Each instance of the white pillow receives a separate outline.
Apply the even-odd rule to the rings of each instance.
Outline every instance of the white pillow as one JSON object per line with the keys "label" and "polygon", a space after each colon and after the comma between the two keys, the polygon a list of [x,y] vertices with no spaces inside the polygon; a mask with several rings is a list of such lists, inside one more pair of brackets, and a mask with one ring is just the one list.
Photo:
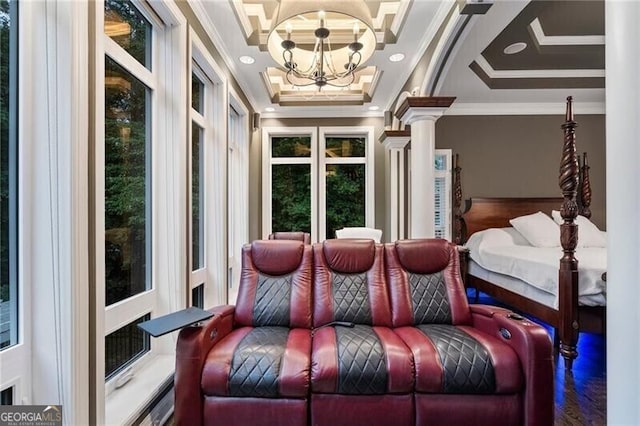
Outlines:
{"label": "white pillow", "polygon": [[510,224],[533,246],[538,247],[560,247],[560,227],[548,216],[542,212],[538,212],[533,214],[518,217],[510,220]]}
{"label": "white pillow", "polygon": [[[575,222],[578,226],[578,247],[606,247],[606,237],[604,233],[598,229],[596,225],[587,218],[581,215],[578,215]],[[553,209],[552,215],[555,222],[560,225],[564,222],[559,211]]]}

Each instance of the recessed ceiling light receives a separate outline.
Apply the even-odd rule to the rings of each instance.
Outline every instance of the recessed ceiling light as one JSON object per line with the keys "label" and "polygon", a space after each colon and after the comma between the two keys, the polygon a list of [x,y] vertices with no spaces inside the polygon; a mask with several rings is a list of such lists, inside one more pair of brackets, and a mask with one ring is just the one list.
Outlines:
{"label": "recessed ceiling light", "polygon": [[527,43],[523,42],[517,42],[508,46],[503,50],[504,54],[510,55],[518,53],[522,51],[527,47]]}
{"label": "recessed ceiling light", "polygon": [[402,61],[405,57],[406,56],[402,53],[397,53],[390,56],[389,59],[392,62],[398,62]]}
{"label": "recessed ceiling light", "polygon": [[253,57],[244,55],[239,57],[239,60],[241,63],[249,65],[254,63],[255,61],[255,59]]}
{"label": "recessed ceiling light", "polygon": [[274,112],[275,110],[275,108],[273,107],[266,107],[265,110],[265,112]]}
{"label": "recessed ceiling light", "polygon": [[371,111],[375,111],[379,110],[380,107],[378,106],[369,106],[368,110],[369,109]]}

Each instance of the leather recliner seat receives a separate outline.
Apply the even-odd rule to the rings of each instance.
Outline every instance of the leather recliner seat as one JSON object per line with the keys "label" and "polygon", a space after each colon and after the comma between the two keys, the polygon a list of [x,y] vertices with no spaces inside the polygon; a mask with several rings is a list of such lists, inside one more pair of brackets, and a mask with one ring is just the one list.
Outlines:
{"label": "leather recliner seat", "polygon": [[183,328],[177,342],[175,386],[175,421],[181,425],[427,425],[551,425],[553,421],[553,362],[551,341],[543,328],[502,308],[468,304],[460,276],[456,246],[443,240],[408,240],[384,245],[368,240],[343,239],[310,245],[297,241],[256,241],[243,248],[242,271],[237,305],[213,308],[214,317],[202,326]]}

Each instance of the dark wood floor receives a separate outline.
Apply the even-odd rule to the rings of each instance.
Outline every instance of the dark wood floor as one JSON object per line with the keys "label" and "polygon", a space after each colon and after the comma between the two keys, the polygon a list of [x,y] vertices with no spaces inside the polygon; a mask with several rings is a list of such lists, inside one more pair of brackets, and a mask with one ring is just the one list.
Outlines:
{"label": "dark wood floor", "polygon": [[[556,355],[555,372],[555,424],[576,426],[591,425],[606,425],[606,344],[604,336],[581,332],[578,343],[578,358],[574,361],[573,370],[565,370],[563,358]],[[501,305],[489,297],[481,294],[477,303]],[[552,338],[553,336],[553,329],[541,322]]]}
{"label": "dark wood floor", "polygon": [[574,363],[573,371],[565,370],[563,360],[556,360],[556,382],[555,386],[556,416],[556,425],[606,425],[606,345],[604,336],[585,333],[581,333],[579,338],[578,347],[579,356]]}

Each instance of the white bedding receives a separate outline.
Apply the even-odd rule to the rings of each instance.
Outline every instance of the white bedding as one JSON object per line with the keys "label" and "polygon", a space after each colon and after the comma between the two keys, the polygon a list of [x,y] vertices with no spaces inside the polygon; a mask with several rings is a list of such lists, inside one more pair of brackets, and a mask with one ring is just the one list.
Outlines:
{"label": "white bedding", "polygon": [[[495,228],[475,233],[470,238],[466,245],[470,252],[471,259],[483,268],[489,271],[513,277],[554,296],[554,307],[557,307],[559,261],[562,256],[561,247],[545,248],[533,247],[513,228]],[[589,247],[576,249],[576,256],[578,260],[579,282],[579,294],[584,304],[604,304],[606,293],[606,284],[602,279],[602,275],[606,270],[607,259],[606,248]]]}

